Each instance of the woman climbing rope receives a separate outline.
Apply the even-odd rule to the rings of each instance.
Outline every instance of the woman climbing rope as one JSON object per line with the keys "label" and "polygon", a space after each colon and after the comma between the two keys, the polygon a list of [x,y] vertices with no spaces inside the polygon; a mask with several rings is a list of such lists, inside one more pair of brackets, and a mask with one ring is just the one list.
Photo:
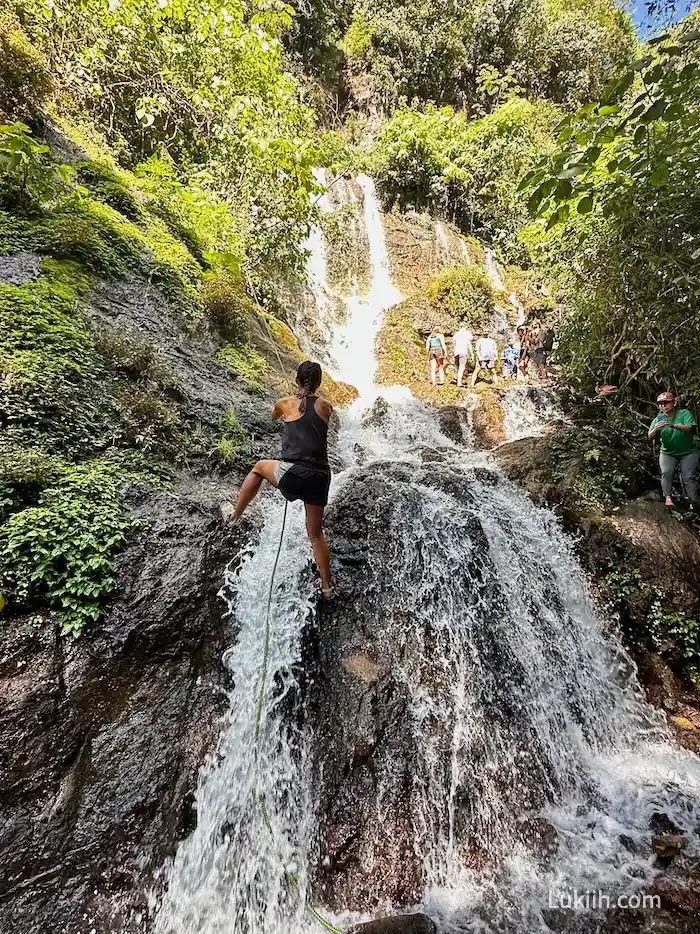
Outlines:
{"label": "woman climbing rope", "polygon": [[322,522],[331,480],[327,449],[328,423],[333,411],[331,404],[315,394],[321,383],[322,371],[318,363],[307,361],[298,366],[296,377],[298,391],[296,395],[279,399],[272,409],[272,419],[284,419],[282,446],[279,460],[261,460],[256,463],[242,484],[233,513],[233,522],[239,520],[265,480],[280,490],[287,500],[294,501],[300,499],[304,502],[306,514],[306,528],[320,575],[323,595],[329,600],[332,595],[329,550],[323,533]]}

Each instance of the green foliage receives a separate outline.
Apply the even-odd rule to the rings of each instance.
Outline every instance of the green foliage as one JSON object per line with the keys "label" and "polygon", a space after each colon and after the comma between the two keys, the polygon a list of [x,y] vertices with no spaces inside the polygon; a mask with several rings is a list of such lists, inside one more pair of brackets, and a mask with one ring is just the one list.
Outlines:
{"label": "green foliage", "polygon": [[45,433],[52,434],[60,447],[89,448],[103,418],[100,405],[100,395],[89,388],[91,381],[98,379],[99,363],[92,336],[77,306],[77,301],[87,287],[87,282],[72,263],[45,261],[42,275],[35,281],[22,286],[0,285],[0,423],[4,429],[18,428],[35,437]]}
{"label": "green foliage", "polygon": [[63,459],[48,453],[35,445],[28,444],[22,433],[11,429],[5,429],[0,440],[0,519],[4,520],[11,513],[28,504],[35,504],[41,491],[57,480],[65,466]]}
{"label": "green foliage", "polygon": [[616,600],[636,608],[635,617],[641,616],[634,635],[635,641],[642,644],[646,641],[649,648],[672,658],[688,677],[697,680],[700,675],[700,621],[696,616],[679,607],[672,596],[666,593],[664,588],[653,579],[646,577],[637,569],[622,568],[611,572],[605,576],[605,583]]}
{"label": "green foliage", "polygon": [[481,268],[476,266],[465,266],[443,270],[429,285],[427,292],[429,301],[439,316],[447,315],[467,324],[474,329],[486,327],[493,312],[494,294],[489,278]]}
{"label": "green foliage", "polygon": [[0,14],[0,113],[4,111],[8,115],[28,109],[27,104],[33,107],[40,105],[52,92],[51,73],[44,58],[29,42],[16,17],[7,9],[1,9]]}
{"label": "green foliage", "polygon": [[349,59],[363,59],[371,47],[372,43],[373,31],[371,26],[361,13],[355,13],[351,23],[340,44],[340,48]]}
{"label": "green foliage", "polygon": [[428,209],[453,221],[464,231],[513,250],[517,235],[527,215],[517,189],[519,179],[550,146],[550,131],[555,119],[555,111],[550,105],[513,98],[482,119],[469,122],[463,113],[455,113],[451,108],[399,111],[385,124],[372,152],[371,171],[386,207]]}
{"label": "green foliage", "polygon": [[88,161],[77,164],[76,168],[78,181],[89,189],[93,198],[103,202],[129,219],[135,221],[139,221],[143,215],[142,205],[133,190],[126,177],[126,173],[118,171],[106,161]]}
{"label": "green foliage", "polygon": [[634,70],[625,73],[610,87],[611,100],[627,89],[625,102],[592,104],[560,126],[557,152],[523,180],[523,188],[530,188],[530,210],[544,218],[526,229],[522,235],[536,261],[553,273],[568,308],[558,330],[558,356],[566,381],[579,392],[592,393],[598,383],[612,382],[620,387],[614,405],[628,407],[638,415],[640,432],[652,411],[645,399],[653,400],[660,388],[673,387],[682,393],[686,405],[700,407],[700,373],[694,355],[686,351],[700,339],[700,319],[689,311],[700,304],[700,192],[697,154],[700,141],[700,108],[697,93],[697,39],[687,26],[681,26],[673,46],[666,36]]}
{"label": "green foliage", "polygon": [[133,523],[125,512],[119,489],[124,480],[124,473],[108,462],[97,461],[76,467],[64,468],[58,482],[43,490],[38,504],[16,513],[0,528],[0,589],[12,607],[30,606],[37,601],[45,601],[61,613],[64,631],[77,636],[89,624],[99,618],[104,598],[112,591],[115,581],[113,562],[116,552],[125,542]]}
{"label": "green foliage", "polygon": [[[624,216],[631,208],[635,186],[648,184],[660,188],[684,185],[681,176],[694,177],[696,170],[694,157],[700,144],[700,111],[697,92],[700,75],[700,63],[687,58],[695,52],[700,34],[681,32],[676,44],[672,38],[654,47],[656,51],[639,60],[610,84],[600,103],[587,105],[562,121],[557,128],[558,150],[536,167],[522,180],[521,187],[533,189],[528,206],[535,216],[547,216],[549,228],[568,219],[571,213],[586,214],[599,204],[604,215]],[[619,103],[620,96],[627,94],[625,104]]]}
{"label": "green foliage", "polygon": [[68,166],[55,164],[51,158],[48,145],[33,140],[29,127],[21,123],[0,126],[0,202],[12,207],[35,207],[52,198],[60,187],[68,183],[72,175],[72,169]]}
{"label": "green foliage", "polygon": [[251,448],[250,437],[240,424],[233,408],[228,406],[222,423],[221,434],[213,453],[222,466],[229,468],[237,464],[244,458],[250,455]]}
{"label": "green foliage", "polygon": [[250,389],[260,391],[264,390],[264,379],[267,369],[267,362],[251,344],[227,345],[218,353],[218,358],[222,363],[241,377]]}
{"label": "green foliage", "polygon": [[[632,59],[635,43],[634,32],[628,15],[619,11],[611,0],[562,0],[556,3],[551,0],[495,0],[458,2],[454,0],[428,0],[418,5],[408,0],[357,0],[341,48],[346,52],[350,86],[359,100],[371,95],[378,104],[390,113],[402,99],[463,107],[479,102],[488,106],[500,103],[518,87],[531,97],[544,97],[574,107],[598,96],[611,69]],[[484,75],[490,91],[501,81],[498,93],[490,94],[484,85]]]}
{"label": "green foliage", "polygon": [[222,269],[205,278],[202,287],[202,303],[206,317],[210,320],[217,332],[227,341],[237,341],[245,335],[247,318],[255,312],[255,306],[246,295],[241,281]]}
{"label": "green foliage", "polygon": [[[314,212],[309,197],[315,186],[312,168],[321,165],[311,110],[300,102],[300,87],[284,67],[280,34],[291,25],[293,9],[282,2],[271,5],[261,0],[246,5],[200,0],[154,3],[149,0],[125,0],[105,6],[104,0],[56,0],[49,5],[40,0],[15,0],[31,40],[44,53],[69,94],[76,112],[92,120],[131,165],[155,155],[162,164],[172,162],[174,183],[183,183],[215,206],[228,205],[226,223],[236,235],[222,251],[248,258],[249,272],[257,283],[265,281],[272,269],[300,273],[303,261],[298,248]],[[171,203],[166,207],[168,223],[176,226],[179,215]],[[164,194],[172,203],[173,185]]]}

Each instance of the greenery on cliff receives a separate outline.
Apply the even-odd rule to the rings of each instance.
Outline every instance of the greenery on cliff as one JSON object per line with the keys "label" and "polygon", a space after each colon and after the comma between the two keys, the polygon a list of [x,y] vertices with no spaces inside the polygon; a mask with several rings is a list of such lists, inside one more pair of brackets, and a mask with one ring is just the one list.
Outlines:
{"label": "greenery on cliff", "polygon": [[314,114],[302,101],[298,83],[282,68],[281,36],[291,22],[290,8],[199,3],[104,2],[97,0],[48,4],[23,0],[0,12],[0,257],[14,257],[17,264],[0,289],[0,588],[11,611],[47,605],[60,611],[64,630],[78,632],[98,616],[114,581],[112,559],[133,527],[120,490],[129,482],[167,483],[177,468],[226,470],[249,452],[250,440],[231,407],[203,420],[150,343],[96,328],[85,312],[99,284],[128,280],[147,302],[152,287],[165,297],[184,339],[219,345],[219,364],[231,372],[231,386],[255,393],[276,379],[255,341],[260,333],[290,369],[300,351],[278,308],[271,280],[298,275],[303,265],[299,245],[308,228],[316,185],[311,170],[343,155],[339,139],[316,132]]}

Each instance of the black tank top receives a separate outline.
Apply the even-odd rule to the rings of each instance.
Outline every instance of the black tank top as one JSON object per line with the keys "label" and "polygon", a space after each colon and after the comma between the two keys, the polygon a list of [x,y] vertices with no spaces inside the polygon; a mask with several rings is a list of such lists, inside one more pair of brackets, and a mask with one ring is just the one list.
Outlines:
{"label": "black tank top", "polygon": [[313,395],[306,397],[306,410],[300,417],[292,421],[284,421],[283,436],[280,459],[287,462],[304,464],[322,469],[328,469],[327,441],[328,425],[315,411],[315,404],[317,397]]}

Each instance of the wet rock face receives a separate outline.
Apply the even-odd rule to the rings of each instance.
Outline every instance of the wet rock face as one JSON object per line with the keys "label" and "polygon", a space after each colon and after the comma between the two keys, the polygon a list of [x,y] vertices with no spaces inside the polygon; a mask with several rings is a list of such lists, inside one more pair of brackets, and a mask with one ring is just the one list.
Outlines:
{"label": "wet rock face", "polygon": [[[314,881],[316,897],[334,909],[374,911],[388,903],[398,907],[418,904],[425,886],[423,852],[451,833],[455,844],[476,869],[500,858],[493,848],[513,845],[484,831],[482,810],[497,801],[503,812],[522,813],[539,807],[556,777],[544,773],[548,762],[545,750],[531,748],[534,742],[518,701],[524,678],[521,660],[505,646],[498,627],[511,625],[508,607],[503,604],[485,532],[473,509],[475,493],[464,473],[450,469],[448,453],[435,452],[422,463],[375,463],[355,475],[334,501],[327,523],[338,595],[333,613],[322,618],[305,664],[311,680],[305,691],[315,736],[320,857]],[[488,727],[471,733],[460,753],[474,763],[468,783],[450,789],[454,712],[453,690],[458,669],[471,687],[470,708]],[[473,626],[465,656],[450,647],[450,636],[430,621],[460,611],[455,601],[470,608],[468,619],[478,619],[483,602],[488,606],[489,627]],[[512,834],[546,859],[557,849],[553,828],[514,827]],[[490,768],[487,735],[514,752],[512,768],[495,772]],[[455,551],[454,563],[444,579],[436,572],[435,549],[446,550],[455,534],[470,544]],[[480,483],[497,482],[487,469],[474,472]],[[418,711],[422,698],[440,699]],[[482,668],[471,669],[473,657]]]}
{"label": "wet rock face", "polygon": [[0,256],[0,284],[20,286],[32,281],[41,274],[41,257],[37,254],[29,252],[20,252],[9,256]]}
{"label": "wet rock face", "polygon": [[137,489],[131,496],[135,511],[150,523],[148,529],[120,556],[118,597],[103,623],[78,641],[65,640],[53,624],[27,619],[6,630],[0,664],[0,845],[3,872],[0,887],[0,930],[23,934],[141,931],[151,870],[158,867],[193,823],[192,797],[200,765],[215,739],[225,684],[219,658],[230,637],[218,593],[226,560],[237,551],[237,541],[224,527],[213,503],[200,496],[167,497]]}
{"label": "wet rock face", "polygon": [[422,913],[402,916],[385,918],[361,925],[352,930],[352,934],[437,934],[437,929],[433,921]]}
{"label": "wet rock face", "polygon": [[446,436],[456,443],[461,444],[465,442],[468,437],[469,428],[468,411],[464,406],[448,405],[439,409],[438,414],[440,429]]}

